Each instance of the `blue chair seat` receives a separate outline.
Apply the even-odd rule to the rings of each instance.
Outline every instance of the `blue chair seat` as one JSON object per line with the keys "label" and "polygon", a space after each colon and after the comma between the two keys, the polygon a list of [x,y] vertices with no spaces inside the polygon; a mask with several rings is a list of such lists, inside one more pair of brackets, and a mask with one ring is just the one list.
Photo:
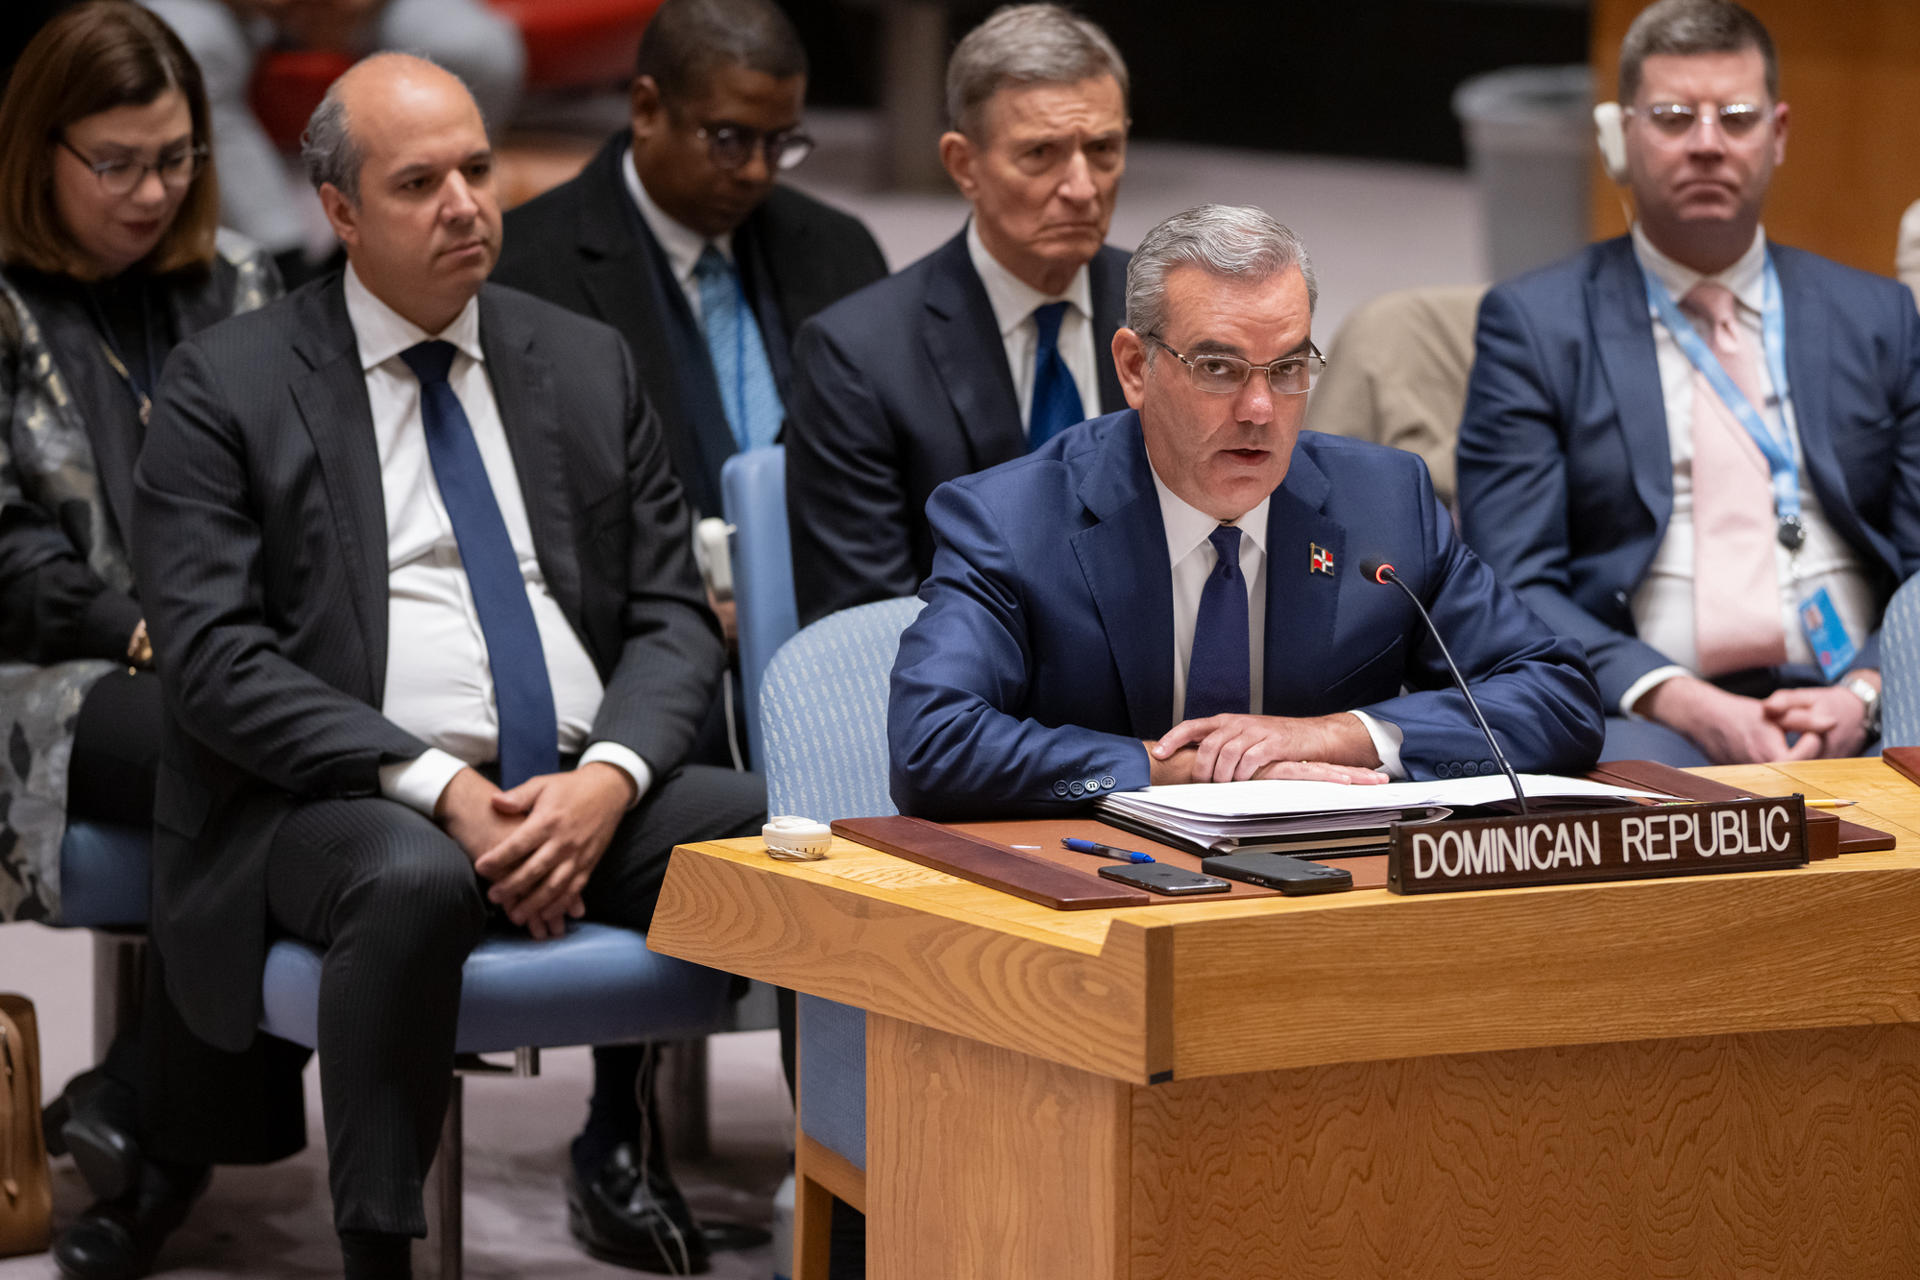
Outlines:
{"label": "blue chair seat", "polygon": [[61,846],[61,899],[59,919],[48,923],[77,928],[140,928],[149,921],[151,869],[151,837],[146,829],[79,822],[68,825]]}
{"label": "blue chair seat", "polygon": [[[465,964],[456,1049],[463,1053],[490,1053],[525,1048],[700,1037],[722,1027],[728,1014],[732,977],[722,972],[649,951],[641,933],[610,925],[585,923],[572,926],[564,938],[541,943],[525,937],[488,937],[469,956]],[[270,948],[263,981],[264,1030],[307,1047],[316,1046],[321,950],[305,943],[283,938]]]}

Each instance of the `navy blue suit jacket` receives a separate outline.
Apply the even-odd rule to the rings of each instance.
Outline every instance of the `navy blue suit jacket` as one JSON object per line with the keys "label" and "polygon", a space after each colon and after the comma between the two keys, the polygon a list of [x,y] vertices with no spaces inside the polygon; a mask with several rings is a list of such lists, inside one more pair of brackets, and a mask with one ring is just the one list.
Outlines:
{"label": "navy blue suit jacket", "polygon": [[[1149,785],[1148,741],[1174,724],[1172,591],[1163,523],[1137,414],[1129,410],[1081,424],[1024,458],[940,487],[927,510],[938,546],[921,613],[904,635],[892,677],[889,726],[893,797],[903,813],[935,817],[1056,812],[1099,794]],[[1359,709],[1402,728],[1402,762],[1415,779],[1492,772],[1486,744],[1405,595],[1365,579],[1356,567],[1371,556],[1389,560],[1434,616],[1516,770],[1578,773],[1592,766],[1601,746],[1603,717],[1592,679],[1576,645],[1553,634],[1458,540],[1417,455],[1342,438],[1304,432],[1269,509],[1264,712],[1307,717]],[[1312,545],[1331,551],[1333,575],[1310,571]]]}
{"label": "navy blue suit jacket", "polygon": [[[803,625],[844,607],[913,593],[932,567],[933,545],[923,512],[933,489],[950,480],[1024,455],[1028,443],[1000,330],[962,232],[933,253],[829,307],[802,327],[796,339],[794,391],[786,435],[788,515],[800,621]],[[1084,405],[1089,416],[1126,407],[1110,357],[1113,334],[1123,322],[1127,253],[1108,245],[1088,264],[1099,403]]]}
{"label": "navy blue suit jacket", "polygon": [[[1458,491],[1464,537],[1550,626],[1584,644],[1610,713],[1637,678],[1671,660],[1636,637],[1630,604],[1666,531],[1672,504],[1672,466],[1653,332],[1640,268],[1624,236],[1491,290],[1481,306],[1473,369],[1458,443]],[[1797,250],[1772,245],[1785,310],[1787,374],[1808,478],[1829,520],[1876,579],[1881,600],[1920,566],[1920,316],[1906,287]],[[1878,667],[1878,631],[1861,640],[1860,667]]]}

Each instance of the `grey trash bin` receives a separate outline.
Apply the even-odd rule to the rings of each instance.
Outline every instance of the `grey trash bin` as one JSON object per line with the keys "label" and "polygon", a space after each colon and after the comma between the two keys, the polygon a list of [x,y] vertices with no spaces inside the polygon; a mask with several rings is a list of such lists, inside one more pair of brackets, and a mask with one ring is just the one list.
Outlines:
{"label": "grey trash bin", "polygon": [[1489,278],[1497,282],[1570,254],[1588,242],[1590,153],[1593,145],[1591,74],[1586,66],[1514,67],[1474,77],[1457,87],[1451,103],[1463,129],[1470,165],[1482,205]]}

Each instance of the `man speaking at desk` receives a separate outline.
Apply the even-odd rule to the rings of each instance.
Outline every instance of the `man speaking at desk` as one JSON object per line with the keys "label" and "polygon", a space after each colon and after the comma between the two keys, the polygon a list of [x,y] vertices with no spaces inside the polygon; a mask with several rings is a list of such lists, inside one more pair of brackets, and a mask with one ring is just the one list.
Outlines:
{"label": "man speaking at desk", "polygon": [[1107,793],[1155,784],[1281,777],[1361,783],[1493,772],[1488,746],[1407,597],[1360,574],[1362,560],[1388,561],[1431,613],[1516,770],[1580,773],[1596,760],[1604,727],[1598,692],[1576,645],[1554,635],[1459,542],[1417,456],[1301,430],[1308,388],[1323,362],[1310,337],[1317,285],[1304,245],[1261,210],[1208,205],[1169,218],[1144,238],[1127,272],[1127,324],[1113,338],[1114,361],[1130,409],[1080,424],[1026,457],[940,487],[927,506],[937,548],[921,614],[903,636],[892,678],[889,723],[893,797],[903,812],[932,818],[1055,812]]}

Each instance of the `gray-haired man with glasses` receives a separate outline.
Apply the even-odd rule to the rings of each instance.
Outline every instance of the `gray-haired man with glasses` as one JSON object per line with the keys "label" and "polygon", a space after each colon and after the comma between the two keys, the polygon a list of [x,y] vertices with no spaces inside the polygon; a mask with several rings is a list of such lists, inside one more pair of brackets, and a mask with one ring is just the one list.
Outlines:
{"label": "gray-haired man with glasses", "polygon": [[697,513],[720,515],[719,471],[733,452],[774,443],[785,423],[792,382],[791,340],[799,325],[822,308],[886,274],[886,264],[871,234],[858,220],[776,182],[806,159],[814,146],[801,121],[808,62],[794,27],[772,0],[666,0],[645,29],[630,91],[630,122],[575,179],[506,215],[504,252],[493,278],[614,325],[625,335],[662,421],[675,468]]}
{"label": "gray-haired man with glasses", "polygon": [[1388,561],[1431,614],[1517,770],[1579,773],[1595,760],[1602,733],[1598,695],[1576,645],[1553,635],[1457,539],[1417,456],[1302,430],[1308,389],[1324,363],[1310,338],[1317,283],[1304,245],[1260,209],[1207,205],[1171,217],[1146,235],[1127,274],[1127,320],[1111,347],[1129,409],[1077,425],[1026,457],[940,487],[927,507],[937,547],[922,612],[904,635],[892,679],[889,725],[893,797],[903,812],[933,818],[1059,813],[1111,792],[1153,784],[1286,777],[1360,784],[1494,772],[1486,742],[1408,598],[1361,575],[1362,561]]}

